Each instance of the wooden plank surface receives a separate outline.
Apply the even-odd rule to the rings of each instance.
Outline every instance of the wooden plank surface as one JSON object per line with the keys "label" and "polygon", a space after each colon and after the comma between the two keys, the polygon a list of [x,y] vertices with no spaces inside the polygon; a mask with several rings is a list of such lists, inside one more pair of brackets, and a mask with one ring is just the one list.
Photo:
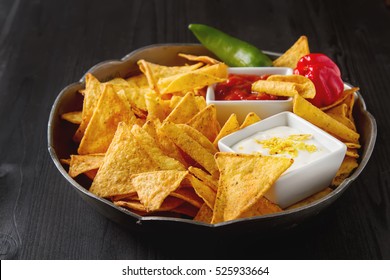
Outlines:
{"label": "wooden plank surface", "polygon": [[[390,259],[390,166],[389,162],[390,124],[389,112],[390,102],[390,11],[384,0],[311,1],[307,0],[289,1],[214,1],[200,0],[194,1],[164,0],[160,1],[124,0],[98,1],[0,0],[0,259],[234,259]],[[308,35],[312,52],[322,52],[332,57],[340,67],[344,80],[359,87],[369,110],[376,118],[378,127],[378,139],[371,160],[361,175],[333,205],[314,218],[290,230],[265,238],[256,234],[246,234],[229,238],[182,236],[179,232],[171,236],[134,233],[103,217],[82,200],[57,171],[48,154],[46,137],[49,112],[56,96],[64,86],[79,79],[93,65],[104,60],[122,57],[133,50],[150,44],[180,42],[197,42],[187,28],[188,23],[202,23],[209,24],[250,42],[263,49],[283,52],[302,34]]]}

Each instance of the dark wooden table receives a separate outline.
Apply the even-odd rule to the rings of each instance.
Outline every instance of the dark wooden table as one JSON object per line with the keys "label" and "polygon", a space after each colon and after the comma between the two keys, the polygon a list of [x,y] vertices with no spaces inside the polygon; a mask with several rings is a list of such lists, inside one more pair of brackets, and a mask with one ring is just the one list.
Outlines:
{"label": "dark wooden table", "polygon": [[[208,1],[204,0],[188,1],[170,0],[156,1],[129,1],[121,0],[99,1],[0,0],[0,259],[246,259],[390,259],[390,32],[390,10],[385,0],[289,1]],[[335,203],[317,216],[290,230],[268,237],[251,234],[224,238],[190,235],[183,236],[180,232],[161,238],[158,233],[144,234],[132,232],[100,215],[84,202],[59,173],[50,158],[47,149],[47,122],[52,103],[61,89],[68,84],[78,80],[92,66],[100,61],[121,57],[135,49],[149,44],[179,42],[197,42],[186,26],[194,22],[209,24],[248,41],[263,49],[283,52],[302,34],[308,35],[312,52],[323,52],[333,58],[340,67],[345,81],[360,87],[369,111],[376,117],[378,128],[377,143],[369,164],[361,175]]]}

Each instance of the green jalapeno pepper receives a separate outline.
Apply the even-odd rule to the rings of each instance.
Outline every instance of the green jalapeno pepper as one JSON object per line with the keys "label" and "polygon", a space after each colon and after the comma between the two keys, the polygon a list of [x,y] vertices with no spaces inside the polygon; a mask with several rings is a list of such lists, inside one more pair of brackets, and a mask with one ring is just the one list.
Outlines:
{"label": "green jalapeno pepper", "polygon": [[209,26],[201,24],[190,24],[188,28],[190,29],[203,46],[212,52],[220,59],[228,65],[232,67],[249,67],[268,66],[272,66],[272,60],[256,47],[246,42],[231,36],[221,31]]}

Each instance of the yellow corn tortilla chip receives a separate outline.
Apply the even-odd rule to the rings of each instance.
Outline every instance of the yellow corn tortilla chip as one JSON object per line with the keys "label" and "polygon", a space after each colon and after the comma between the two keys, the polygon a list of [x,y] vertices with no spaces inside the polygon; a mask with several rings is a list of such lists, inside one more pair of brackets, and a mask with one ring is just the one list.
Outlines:
{"label": "yellow corn tortilla chip", "polygon": [[212,154],[214,154],[218,151],[211,141],[210,140],[200,132],[194,128],[188,125],[184,124],[177,124],[177,127],[181,129],[184,132],[191,137],[196,141],[203,147]]}
{"label": "yellow corn tortilla chip", "polygon": [[94,113],[85,131],[84,136],[81,141],[77,152],[82,155],[85,154],[102,153],[106,152],[113,138],[119,122],[131,123],[132,118],[136,118],[128,106],[118,96],[110,85],[106,85],[104,88]]}
{"label": "yellow corn tortilla chip", "polygon": [[218,175],[218,169],[214,158],[214,154],[211,153],[206,149],[198,142],[186,133],[182,128],[177,125],[173,123],[168,122],[164,122],[163,126],[161,127],[161,131],[165,134],[182,150],[193,159],[207,170],[212,176],[217,177]]}
{"label": "yellow corn tortilla chip", "polygon": [[199,168],[191,166],[188,169],[189,172],[194,176],[207,185],[216,192],[217,192],[218,184],[218,180],[214,179],[211,175],[207,173],[203,170]]}
{"label": "yellow corn tortilla chip", "polygon": [[134,187],[142,204],[145,206],[147,212],[154,211],[158,210],[166,198],[179,187],[182,180],[188,173],[187,171],[167,170],[159,171],[148,172],[136,174],[131,177],[131,183]]}
{"label": "yellow corn tortilla chip", "polygon": [[185,215],[192,218],[195,217],[198,212],[199,208],[200,207],[195,207],[195,206],[189,203],[185,202],[184,203],[175,208],[172,209],[171,212],[180,214]]}
{"label": "yellow corn tortilla chip", "polygon": [[346,155],[350,157],[357,158],[359,158],[359,155],[357,149],[353,148],[349,148],[347,147]]}
{"label": "yellow corn tortilla chip", "polygon": [[160,129],[161,123],[157,120],[152,121],[148,121],[143,125],[143,129],[148,132],[148,134],[154,138],[156,142],[159,147],[163,152],[165,154],[170,157],[175,159],[180,162],[183,166],[188,167],[188,165],[184,158],[179,149],[171,140],[171,139],[161,132]]}
{"label": "yellow corn tortilla chip", "polygon": [[[148,211],[147,207],[144,206],[141,202],[137,201],[115,201],[114,204],[118,206],[127,208],[131,210],[133,211],[131,212],[137,211],[136,213],[141,215],[145,215],[149,212],[151,212],[151,210]],[[174,197],[167,197],[160,206],[161,207],[157,210],[160,211],[170,211],[178,207],[184,203],[184,201],[180,199],[178,199]]]}
{"label": "yellow corn tortilla chip", "polygon": [[217,223],[232,220],[238,218],[256,204],[261,198],[265,192],[271,188],[271,187],[282,174],[286,170],[291,166],[293,160],[287,158],[267,156],[263,156],[256,154],[217,153],[215,157],[220,172],[219,185],[214,208],[212,223]]}
{"label": "yellow corn tortilla chip", "polygon": [[167,117],[167,113],[163,104],[163,101],[160,96],[159,96],[154,92],[150,92],[146,94],[145,95],[145,102],[147,110],[147,120],[149,120],[153,121],[157,119],[161,121],[162,121]]}
{"label": "yellow corn tortilla chip", "polygon": [[237,115],[233,113],[228,119],[222,127],[219,133],[215,139],[213,143],[217,148],[218,142],[219,140],[224,137],[240,129],[240,125],[237,118]]}
{"label": "yellow corn tortilla chip", "polygon": [[347,117],[347,105],[343,103],[341,104],[326,111],[325,111],[327,115],[328,115],[334,119],[341,123],[350,129],[354,131],[356,131],[356,127],[353,121]]}
{"label": "yellow corn tortilla chip", "polygon": [[347,102],[348,108],[350,108],[350,112],[347,112],[351,114],[352,114],[352,110],[354,101],[354,93],[360,89],[356,87],[350,89],[344,90],[339,99],[337,100],[333,103],[328,106],[324,107],[321,107],[321,110],[326,111],[342,103]]}
{"label": "yellow corn tortilla chip", "polygon": [[212,143],[218,134],[221,128],[219,123],[217,119],[217,114],[216,109],[214,104],[208,106],[199,112],[188,121],[187,124],[200,132],[205,136],[206,136]]}
{"label": "yellow corn tortilla chip", "polygon": [[196,103],[194,94],[191,92],[189,92],[180,100],[176,106],[167,117],[166,120],[167,121],[175,123],[179,123],[183,124],[186,123],[192,119],[199,111],[199,109]]}
{"label": "yellow corn tortilla chip", "polygon": [[82,118],[82,112],[80,111],[73,111],[75,112],[70,112],[62,114],[61,117],[63,119],[74,124],[81,124]]}
{"label": "yellow corn tortilla chip", "polygon": [[199,180],[195,177],[190,174],[187,177],[190,181],[193,188],[199,197],[201,197],[207,205],[211,208],[213,208],[215,203],[216,196],[216,192],[206,184]]}
{"label": "yellow corn tortilla chip", "polygon": [[152,91],[149,87],[145,75],[138,75],[130,78],[126,80],[121,78],[116,78],[105,83],[106,84],[111,84],[117,93],[122,90],[126,99],[131,106],[134,111],[138,113],[143,113],[147,110],[146,106],[145,97],[146,94]]}
{"label": "yellow corn tortilla chip", "polygon": [[248,126],[260,121],[261,120],[259,116],[253,112],[249,112],[251,113],[248,113],[240,127],[240,129],[242,129]]}
{"label": "yellow corn tortilla chip", "polygon": [[151,136],[143,129],[137,125],[133,125],[131,132],[133,134],[137,141],[153,161],[156,162],[160,170],[186,170],[185,166],[175,159],[166,155],[159,147],[155,139]]}
{"label": "yellow corn tortilla chip", "polygon": [[195,56],[195,55],[179,53],[178,56],[179,56],[191,61],[195,61],[202,62],[206,64],[211,64],[211,65],[215,64],[222,63],[222,62],[208,56]]}
{"label": "yellow corn tortilla chip", "polygon": [[98,170],[99,169],[92,169],[94,170],[89,170],[85,172],[84,171],[84,175],[86,175],[89,179],[93,181],[97,174]]}
{"label": "yellow corn tortilla chip", "polygon": [[109,197],[117,195],[128,194],[136,191],[130,182],[131,175],[139,173],[158,170],[158,166],[144,151],[131,132],[131,126],[124,123],[120,123],[104,159],[103,163],[98,172],[90,188],[90,191],[100,197]]}
{"label": "yellow corn tortilla chip", "polygon": [[90,73],[85,74],[85,81],[86,87],[85,85],[84,95],[82,115],[82,120],[78,129],[72,139],[76,142],[80,142],[84,135],[84,133],[91,119],[99,100],[102,93],[102,88],[100,82]]}
{"label": "yellow corn tortilla chip", "polygon": [[156,93],[160,94],[160,90],[158,84],[159,80],[182,73],[188,72],[197,69],[203,65],[203,63],[198,63],[193,65],[185,66],[165,66],[152,63],[148,62],[144,60],[139,60],[138,62],[139,68],[145,75],[147,79],[150,88],[154,90]]}
{"label": "yellow corn tortilla chip", "polygon": [[291,82],[279,82],[264,80],[258,80],[252,84],[252,91],[278,96],[293,96],[298,94],[298,92],[296,84]]}
{"label": "yellow corn tortilla chip", "polygon": [[257,203],[256,203],[251,207],[240,215],[238,218],[245,218],[259,216],[276,213],[283,211],[278,205],[270,201],[266,198],[265,197],[261,197]]}
{"label": "yellow corn tortilla chip", "polygon": [[182,187],[177,189],[169,195],[171,196],[179,198],[185,201],[198,208],[200,208],[204,202],[203,199],[199,197],[193,188],[187,187]]}
{"label": "yellow corn tortilla chip", "polygon": [[221,63],[209,66],[205,66],[201,68],[192,71],[171,76],[164,78],[159,79],[157,84],[161,94],[165,94],[202,88],[216,83],[221,82],[227,79],[228,73],[228,68],[226,64]]}
{"label": "yellow corn tortilla chip", "polygon": [[348,147],[346,148],[355,149],[360,149],[361,147],[362,146],[358,143],[352,143],[344,142],[344,144]]}
{"label": "yellow corn tortilla chip", "polygon": [[273,66],[282,67],[286,67],[295,68],[300,58],[310,53],[310,51],[307,37],[305,36],[301,36],[284,54],[275,60],[273,62]]}
{"label": "yellow corn tortilla chip", "polygon": [[213,210],[208,207],[206,203],[204,203],[194,218],[194,221],[197,221],[205,223],[210,224],[212,219],[213,214]]}
{"label": "yellow corn tortilla chip", "polygon": [[[314,98],[316,94],[316,90],[313,82],[308,78],[304,76],[300,75],[272,75],[267,78],[267,81],[281,82],[283,83],[285,82],[294,83],[296,91],[304,98]],[[294,96],[292,95],[286,95],[289,96]]]}
{"label": "yellow corn tortilla chip", "polygon": [[357,159],[353,157],[346,156],[343,161],[334,179],[333,180],[331,185],[334,187],[336,187],[340,185],[344,180],[344,179],[348,177],[354,169],[358,167]]}
{"label": "yellow corn tortilla chip", "polygon": [[78,175],[91,170],[97,169],[102,165],[104,158],[105,154],[101,153],[101,154],[78,155],[71,155],[71,157],[69,165],[69,175],[74,178],[74,177],[79,176]]}
{"label": "yellow corn tortilla chip", "polygon": [[298,208],[312,203],[313,202],[318,200],[326,196],[333,191],[331,188],[328,187],[323,190],[304,199],[286,208],[286,210]]}
{"label": "yellow corn tortilla chip", "polygon": [[345,141],[354,143],[358,143],[359,138],[359,134],[344,125],[336,120],[329,116],[321,110],[313,105],[302,97],[298,95],[294,96],[293,108],[293,112],[299,116],[305,119],[311,123],[319,127],[340,139]]}

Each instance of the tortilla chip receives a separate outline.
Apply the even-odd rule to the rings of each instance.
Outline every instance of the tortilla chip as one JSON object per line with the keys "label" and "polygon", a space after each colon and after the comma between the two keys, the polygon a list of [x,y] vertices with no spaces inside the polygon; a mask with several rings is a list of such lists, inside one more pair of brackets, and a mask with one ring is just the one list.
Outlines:
{"label": "tortilla chip", "polygon": [[92,117],[85,131],[84,136],[81,141],[77,152],[82,155],[85,154],[102,153],[106,152],[113,138],[119,122],[123,122],[130,123],[132,118],[135,117],[128,106],[118,96],[110,85],[106,85],[103,90],[102,94]]}
{"label": "tortilla chip", "polygon": [[164,122],[163,126],[161,127],[161,131],[171,139],[177,146],[198,163],[206,169],[209,173],[215,177],[219,176],[218,175],[218,169],[215,162],[214,155],[206,149],[197,141],[187,134],[181,127],[170,122]]}
{"label": "tortilla chip", "polygon": [[213,210],[208,207],[206,203],[204,203],[194,218],[194,221],[204,222],[205,223],[210,224],[212,219],[213,214]]}
{"label": "tortilla chip", "polygon": [[189,172],[205,184],[207,185],[216,192],[217,192],[218,185],[218,181],[211,176],[211,175],[207,173],[203,170],[202,169],[191,166],[188,169]]}
{"label": "tortilla chip", "polygon": [[85,172],[84,171],[84,175],[86,175],[89,179],[93,181],[97,174],[98,170],[99,169],[92,169],[94,170],[89,170]]}
{"label": "tortilla chip", "polygon": [[198,208],[200,208],[204,202],[202,198],[199,197],[193,188],[189,187],[182,187],[178,189],[177,189],[169,195],[179,198],[185,201]]}
{"label": "tortilla chip", "polygon": [[275,60],[273,62],[273,66],[280,67],[286,67],[295,68],[300,58],[310,53],[309,47],[308,40],[306,36],[301,36],[286,52]]}
{"label": "tortilla chip", "polygon": [[200,132],[194,128],[188,125],[184,124],[177,124],[177,127],[181,129],[183,131],[189,136],[191,137],[201,145],[208,151],[213,154],[214,154],[219,151],[216,148],[210,140]]}
{"label": "tortilla chip", "polygon": [[159,96],[154,92],[150,92],[146,94],[145,95],[145,100],[147,111],[147,120],[155,121],[153,120],[157,119],[160,121],[162,121],[166,118],[167,114],[165,107],[163,104],[163,101],[160,96]]}
{"label": "tortilla chip", "polygon": [[[300,75],[272,75],[267,78],[267,81],[271,81],[284,83],[286,82],[295,84],[295,88],[299,95],[300,95],[304,98],[314,98],[316,94],[316,90],[313,82],[308,78],[304,76]],[[284,96],[294,96],[292,95],[281,95]]]}
{"label": "tortilla chip", "polygon": [[252,217],[259,216],[276,213],[283,211],[278,205],[272,202],[266,198],[265,197],[261,197],[257,203],[256,203],[251,207],[240,215],[238,218],[247,218]]}
{"label": "tortilla chip", "polygon": [[144,60],[140,60],[136,63],[138,63],[140,69],[145,75],[147,79],[150,88],[154,90],[157,94],[161,93],[160,89],[158,85],[159,80],[182,73],[188,72],[197,69],[203,65],[203,63],[198,63],[193,65],[185,66],[164,66],[148,62]]}
{"label": "tortilla chip", "polygon": [[75,112],[70,112],[62,114],[61,117],[63,119],[74,124],[81,124],[82,120],[82,112],[80,111],[73,111]]}
{"label": "tortilla chip", "polygon": [[207,185],[190,174],[187,177],[190,181],[194,189],[198,196],[202,198],[207,205],[211,208],[213,208],[215,203],[216,196],[216,192],[211,188]]}
{"label": "tortilla chip", "polygon": [[337,100],[333,103],[325,107],[321,107],[321,110],[326,111],[342,103],[346,102],[346,103],[350,109],[351,109],[349,113],[352,114],[352,110],[354,101],[354,93],[360,89],[357,87],[355,87],[350,89],[344,90],[339,99]]}
{"label": "tortilla chip", "polygon": [[359,138],[359,134],[344,125],[336,120],[329,116],[321,110],[313,105],[302,97],[298,95],[294,96],[293,108],[293,112],[299,116],[305,119],[311,123],[317,126],[340,139],[345,141],[354,143],[358,143]]}
{"label": "tortilla chip", "polygon": [[145,152],[153,161],[157,163],[159,170],[186,170],[185,166],[175,159],[166,155],[159,147],[157,141],[138,125],[133,125],[131,132],[134,136]]}
{"label": "tortilla chip", "polygon": [[359,155],[357,149],[353,148],[349,148],[347,147],[346,155],[350,157],[357,158],[359,158]]}
{"label": "tortilla chip", "polygon": [[154,139],[157,145],[162,151],[164,154],[178,161],[186,168],[188,167],[187,163],[184,159],[180,151],[176,145],[165,135],[158,129],[161,125],[161,123],[157,120],[153,121],[148,121],[144,124],[142,128]]}
{"label": "tortilla chip", "polygon": [[192,119],[199,111],[198,107],[196,103],[194,94],[192,92],[188,92],[183,98],[182,97],[176,106],[172,111],[167,117],[166,120],[167,121],[179,124],[180,123],[182,124],[186,123]]}
{"label": "tortilla chip", "polygon": [[240,127],[240,129],[242,129],[248,126],[260,121],[261,120],[259,116],[253,112],[249,112]]}
{"label": "tortilla chip", "polygon": [[110,146],[105,156],[103,164],[100,168],[91,186],[90,191],[91,192],[101,197],[108,197],[125,194],[133,193],[136,191],[130,182],[131,175],[139,173],[158,170],[158,166],[144,151],[131,132],[131,126],[124,123],[120,123]]}
{"label": "tortilla chip", "polygon": [[131,177],[131,183],[137,192],[139,198],[141,202],[145,207],[147,212],[154,211],[158,210],[162,204],[169,194],[173,192],[179,187],[182,180],[188,173],[187,171],[167,170],[159,171],[148,172],[136,174]]}
{"label": "tortilla chip", "polygon": [[208,56],[195,56],[195,55],[179,53],[178,56],[179,56],[191,61],[203,62],[203,63],[212,65],[215,64],[222,63],[222,62]]}
{"label": "tortilla chip", "polygon": [[104,159],[105,154],[90,154],[88,155],[71,155],[69,171],[69,175],[73,178],[83,173],[94,169],[98,169],[102,164]]}
{"label": "tortilla chip", "polygon": [[80,142],[84,135],[86,129],[91,119],[99,100],[102,93],[101,83],[90,73],[85,74],[85,84],[86,84],[84,92],[84,97],[82,115],[82,120],[78,129],[72,139],[76,142]]}
{"label": "tortilla chip", "polygon": [[330,109],[324,112],[328,115],[334,119],[341,123],[350,129],[357,132],[356,127],[353,121],[347,117],[347,105],[343,103]]}
{"label": "tortilla chip", "polygon": [[219,140],[224,137],[240,129],[240,126],[237,117],[237,115],[233,113],[225,123],[221,129],[219,133],[215,139],[213,143],[217,148],[218,142]]}
{"label": "tortilla chip", "polygon": [[331,185],[334,187],[336,187],[340,185],[344,180],[344,179],[348,177],[354,169],[358,167],[357,159],[353,157],[346,156],[343,161],[334,179],[333,180]]}
{"label": "tortilla chip", "polygon": [[[136,211],[142,212],[136,214],[144,215],[152,211],[150,210],[148,211],[147,207],[142,204],[141,202],[137,201],[115,201],[114,204],[118,206],[127,208],[133,211],[134,213],[134,209]],[[184,201],[176,198],[174,197],[167,197],[160,206],[161,207],[157,210],[160,211],[170,211],[178,207],[182,204],[184,203]]]}
{"label": "tortilla chip", "polygon": [[198,212],[199,208],[200,207],[196,207],[189,203],[185,202],[184,203],[175,208],[172,209],[171,212],[181,214],[192,218],[195,217]]}
{"label": "tortilla chip", "polygon": [[258,80],[252,84],[252,91],[278,96],[293,96],[298,94],[297,88],[295,83],[289,82],[277,82],[265,80]]}
{"label": "tortilla chip", "polygon": [[217,223],[232,220],[238,218],[260,201],[264,193],[271,188],[271,187],[287,168],[291,166],[293,160],[281,157],[263,156],[255,154],[217,153],[215,157],[220,173],[219,185],[214,208],[212,223]]}
{"label": "tortilla chip", "polygon": [[318,200],[326,196],[333,191],[331,188],[328,187],[323,190],[308,197],[286,208],[286,210],[298,208],[312,203],[313,202]]}
{"label": "tortilla chip", "polygon": [[190,90],[201,88],[226,80],[228,75],[228,68],[226,64],[221,63],[210,66],[207,66],[188,72],[175,75],[160,79],[157,84],[161,94],[165,94]]}
{"label": "tortilla chip", "polygon": [[215,105],[214,106],[213,104],[208,106],[199,112],[188,121],[187,124],[200,132],[205,136],[212,142],[215,139],[219,132],[221,128],[219,123],[217,119],[217,115]]}

